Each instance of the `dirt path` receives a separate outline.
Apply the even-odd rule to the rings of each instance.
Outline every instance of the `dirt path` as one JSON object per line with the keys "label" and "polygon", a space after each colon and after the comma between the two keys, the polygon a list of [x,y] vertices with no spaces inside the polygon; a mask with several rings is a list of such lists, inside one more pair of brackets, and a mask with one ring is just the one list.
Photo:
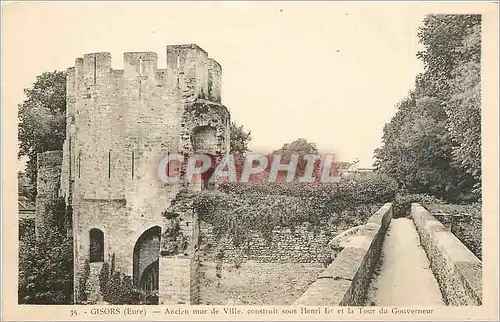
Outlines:
{"label": "dirt path", "polygon": [[444,305],[438,284],[429,266],[429,262],[425,253],[420,244],[418,235],[414,225],[411,219],[403,218],[398,218],[391,221],[383,246],[380,262],[374,277],[369,288],[367,298],[367,305],[385,306]]}

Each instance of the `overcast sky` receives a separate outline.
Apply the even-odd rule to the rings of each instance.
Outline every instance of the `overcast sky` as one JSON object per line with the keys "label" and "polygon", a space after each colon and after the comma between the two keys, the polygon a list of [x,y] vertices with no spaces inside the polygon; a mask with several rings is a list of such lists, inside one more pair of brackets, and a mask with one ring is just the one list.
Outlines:
{"label": "overcast sky", "polygon": [[223,2],[219,3],[120,3],[22,3],[3,5],[3,91],[8,94],[3,103],[5,108],[13,108],[24,99],[23,89],[29,86],[44,71],[63,70],[74,65],[75,58],[91,52],[112,52],[112,68],[123,69],[123,51],[153,51],[158,53],[161,68],[165,68],[165,46],[169,44],[196,43],[204,49],[223,66],[222,100],[231,112],[233,120],[252,131],[251,149],[262,151],[274,150],[286,143],[301,137],[315,143],[322,151],[336,153],[344,162],[360,158],[360,166],[372,166],[373,149],[380,146],[383,125],[395,114],[395,104],[404,97],[413,86],[415,77],[423,67],[414,54],[420,49],[416,32],[428,10],[423,4],[403,3],[270,3],[252,4]]}

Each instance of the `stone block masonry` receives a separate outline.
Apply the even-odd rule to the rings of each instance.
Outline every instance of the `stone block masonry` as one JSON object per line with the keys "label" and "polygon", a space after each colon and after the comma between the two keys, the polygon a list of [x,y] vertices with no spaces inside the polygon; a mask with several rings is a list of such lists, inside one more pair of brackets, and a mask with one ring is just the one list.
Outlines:
{"label": "stone block masonry", "polygon": [[[339,226],[323,227],[321,230],[313,229],[310,224],[305,223],[292,230],[288,228],[276,227],[273,230],[272,237],[269,242],[262,237],[259,233],[255,232],[250,241],[248,251],[241,251],[241,247],[236,247],[231,241],[223,242],[222,249],[224,253],[224,262],[232,262],[237,258],[243,262],[248,261],[274,263],[325,263],[331,258],[331,252],[327,244],[335,234],[340,232]],[[201,260],[214,261],[214,255],[215,245],[221,242],[215,239],[212,226],[205,222],[201,222],[200,245],[201,245],[200,256]]]}
{"label": "stone block masonry", "polygon": [[37,176],[37,194],[35,204],[36,209],[35,216],[35,232],[38,239],[46,233],[47,226],[50,221],[49,215],[47,207],[51,202],[56,200],[59,192],[61,171],[62,157],[62,151],[48,151],[37,155],[37,165],[38,169]]}
{"label": "stone block masonry", "polygon": [[198,282],[198,263],[194,258],[172,257],[162,257],[160,260],[160,268],[159,283],[160,287],[159,294],[159,305],[165,305],[188,304],[198,304],[199,299]]}
{"label": "stone block masonry", "polygon": [[414,203],[411,209],[411,216],[414,222],[418,232],[422,246],[426,252],[431,265],[431,268],[438,281],[443,297],[448,305],[482,305],[482,262],[454,235],[441,223],[424,208],[421,205]]}

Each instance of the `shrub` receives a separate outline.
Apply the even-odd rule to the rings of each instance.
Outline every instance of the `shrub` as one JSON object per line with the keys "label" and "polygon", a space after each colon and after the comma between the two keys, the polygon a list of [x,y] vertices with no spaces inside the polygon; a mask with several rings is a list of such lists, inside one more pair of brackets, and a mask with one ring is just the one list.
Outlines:
{"label": "shrub", "polygon": [[277,227],[294,229],[308,222],[313,231],[319,232],[321,228],[330,224],[343,225],[362,224],[365,220],[373,206],[392,201],[397,191],[397,184],[393,180],[386,176],[378,174],[362,175],[342,179],[340,183],[273,183],[261,181],[248,183],[226,183],[221,185],[217,191],[211,191],[207,190],[199,192],[182,191],[174,199],[170,208],[165,212],[166,216],[191,210],[196,211],[202,220],[212,225],[216,240],[230,239],[236,247],[244,245],[253,238],[255,231],[269,243],[273,235],[273,228]]}
{"label": "shrub", "polygon": [[[101,292],[104,300],[110,304],[117,305],[125,304],[130,305],[145,304],[145,302],[154,302],[154,296],[147,297],[148,293],[135,289],[131,277],[121,273],[115,269],[115,255],[113,252],[111,259],[111,265],[104,263],[99,276]],[[156,304],[158,303],[157,296],[156,298]]]}
{"label": "shrub", "polygon": [[18,298],[19,304],[73,304],[73,248],[72,239],[68,238],[64,223],[67,214],[64,199],[56,199],[46,204],[47,224],[41,232],[40,238],[36,239],[34,223],[29,221],[19,221],[19,265]]}
{"label": "shrub", "polygon": [[470,217],[466,220],[460,221],[453,223],[451,231],[465,246],[481,260],[482,260],[482,222],[481,218]]}
{"label": "shrub", "polygon": [[25,234],[19,242],[19,270],[18,293],[18,302],[21,304],[72,304],[73,300],[73,271],[72,240],[52,227],[45,237],[35,241],[34,234]]}
{"label": "shrub", "polygon": [[113,253],[111,258],[111,262],[109,276],[112,276],[114,274],[115,268],[115,253]]}
{"label": "shrub", "polygon": [[109,277],[113,275],[113,273],[110,274],[110,268],[108,263],[106,262],[104,262],[100,272],[99,279],[100,285],[100,289],[101,293],[105,293],[106,292],[106,288],[109,280]]}
{"label": "shrub", "polygon": [[158,305],[159,301],[158,291],[153,291],[151,292],[147,292],[145,296],[145,301],[144,301],[146,305]]}
{"label": "shrub", "polygon": [[88,259],[86,259],[83,268],[79,281],[78,285],[79,287],[78,291],[79,295],[78,294],[78,299],[80,303],[88,301],[87,300],[87,293],[86,289],[88,278],[89,280],[90,272],[90,264]]}
{"label": "shrub", "polygon": [[437,214],[441,213],[457,215],[464,215],[471,216],[475,218],[482,218],[482,208],[480,203],[462,204],[437,204],[433,203],[435,204],[431,204],[429,211],[433,214]]}
{"label": "shrub", "polygon": [[19,239],[22,243],[22,241],[32,240],[32,242],[34,242],[35,230],[35,220],[27,219],[20,219],[19,222]]}
{"label": "shrub", "polygon": [[121,289],[122,280],[121,276],[122,275],[118,272],[116,270],[112,276],[111,275],[109,281],[104,289],[102,294],[103,296],[103,300],[111,304],[122,304],[121,301],[122,290]]}
{"label": "shrub", "polygon": [[140,302],[137,302],[136,289],[135,291],[134,286],[132,280],[132,278],[133,277],[122,274],[122,278],[120,288],[121,286],[120,299],[120,303],[116,303],[119,304],[130,304],[128,305],[136,304],[140,304]]}
{"label": "shrub", "polygon": [[388,176],[376,173],[372,173],[359,176],[355,176],[346,180],[344,184],[349,186],[353,200],[356,205],[363,204],[376,204],[389,202],[394,199],[398,190],[397,182]]}
{"label": "shrub", "polygon": [[396,181],[388,176],[376,173],[344,178],[338,183],[323,183],[319,182],[311,183],[277,183],[264,181],[260,181],[247,183],[224,183],[219,186],[219,190],[226,193],[234,193],[240,195],[254,194],[267,195],[282,195],[294,197],[314,199],[314,201],[319,202],[331,199],[337,199],[339,205],[343,204],[343,206],[374,203],[383,203],[388,202],[394,198],[398,189]]}
{"label": "shrub", "polygon": [[400,218],[409,216],[411,211],[411,203],[417,203],[421,204],[424,208],[428,209],[433,204],[440,204],[444,202],[432,196],[427,195],[423,194],[410,194],[406,195],[397,195],[393,203],[393,218]]}

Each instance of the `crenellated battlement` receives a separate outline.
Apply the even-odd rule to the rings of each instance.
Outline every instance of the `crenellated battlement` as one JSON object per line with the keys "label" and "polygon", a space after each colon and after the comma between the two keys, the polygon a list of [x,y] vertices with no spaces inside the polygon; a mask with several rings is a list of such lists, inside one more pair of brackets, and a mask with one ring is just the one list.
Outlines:
{"label": "crenellated battlement", "polygon": [[[196,44],[183,44],[166,46],[166,69],[158,69],[158,55],[153,52],[124,52],[123,57],[123,69],[111,69],[112,59],[110,52],[89,53],[75,59],[75,66],[68,68],[68,95],[78,97],[77,92],[86,92],[84,96],[89,96],[89,91],[120,91],[128,87],[141,86],[161,87],[169,94],[179,92],[186,99],[192,101],[199,98],[221,103],[221,79],[222,69],[220,64],[212,58],[208,58],[208,53]],[[128,85],[122,85],[125,81]]]}
{"label": "crenellated battlement", "polygon": [[[112,69],[112,55],[108,52],[89,53],[77,58],[74,67],[67,68],[67,131],[64,146],[64,157],[61,189],[66,197],[71,196],[74,200],[105,199],[121,200],[133,197],[138,183],[155,173],[154,168],[158,162],[157,158],[168,152],[192,153],[196,128],[210,128],[209,137],[215,141],[211,143],[219,153],[228,150],[229,111],[221,104],[220,92],[222,68],[218,62],[208,56],[207,52],[194,44],[166,46],[166,68],[158,69],[158,55],[154,52],[124,52],[123,57],[123,69]],[[203,132],[198,135],[209,135]]]}

